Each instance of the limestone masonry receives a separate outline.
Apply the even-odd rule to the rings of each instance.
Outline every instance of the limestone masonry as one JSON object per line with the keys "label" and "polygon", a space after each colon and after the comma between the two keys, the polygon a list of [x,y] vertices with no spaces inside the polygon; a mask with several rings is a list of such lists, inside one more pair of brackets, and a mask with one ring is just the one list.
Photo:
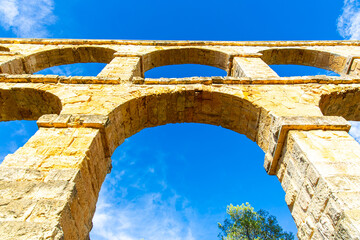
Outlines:
{"label": "limestone masonry", "polygon": [[[127,138],[145,128],[172,123],[192,122],[218,125],[245,135],[259,145],[266,154],[264,164],[266,171],[271,175],[276,175],[286,193],[285,200],[297,225],[299,239],[360,239],[360,146],[348,133],[350,126],[347,120],[360,120],[360,41],[252,42],[133,41],[90,40],[0,39],[0,117],[1,121],[20,120],[38,120],[39,130],[27,143],[13,154],[8,155],[0,166],[0,239],[32,240],[37,239],[88,239],[100,187],[111,167],[111,154]],[[227,77],[205,77],[144,79],[144,72],[155,67],[166,65],[187,63],[210,65],[227,71]],[[108,63],[97,77],[42,75],[32,74],[42,69],[58,65],[88,62]],[[268,64],[293,64],[313,66],[334,71],[341,76],[279,77]]]}

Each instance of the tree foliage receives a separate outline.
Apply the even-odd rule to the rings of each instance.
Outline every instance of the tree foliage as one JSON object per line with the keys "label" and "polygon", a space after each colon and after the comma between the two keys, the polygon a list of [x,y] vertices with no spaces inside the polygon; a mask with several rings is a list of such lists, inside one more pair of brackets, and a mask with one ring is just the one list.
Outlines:
{"label": "tree foliage", "polygon": [[219,223],[217,224],[221,231],[218,236],[222,240],[288,240],[293,240],[294,238],[293,234],[285,232],[283,230],[279,225],[275,217],[271,215],[267,211],[261,210],[256,212],[252,206],[248,203],[240,205],[234,206],[231,203],[227,208],[227,213],[230,218],[226,218],[223,224]]}

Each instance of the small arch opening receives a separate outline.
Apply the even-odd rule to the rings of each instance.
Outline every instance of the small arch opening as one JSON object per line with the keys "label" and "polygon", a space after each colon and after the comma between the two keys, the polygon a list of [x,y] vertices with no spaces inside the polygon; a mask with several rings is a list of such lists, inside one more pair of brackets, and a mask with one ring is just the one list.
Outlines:
{"label": "small arch opening", "polygon": [[41,70],[56,66],[63,65],[78,63],[109,63],[113,59],[113,55],[115,52],[115,50],[109,48],[88,46],[79,46],[81,47],[70,48],[72,47],[58,48],[53,49],[40,51],[29,55],[11,60],[0,65],[0,73],[17,74],[30,74],[41,71]]}
{"label": "small arch opening", "polygon": [[61,100],[55,95],[49,92],[37,89],[27,88],[21,88],[13,87],[15,88],[4,89],[0,89],[0,164],[6,155],[13,153],[19,148],[23,146],[38,129],[36,122],[38,118],[45,114],[60,114],[62,107]]}
{"label": "small arch opening", "polygon": [[202,77],[221,76],[223,77],[227,75],[227,73],[225,70],[215,67],[205,65],[195,64],[178,64],[174,65],[171,65],[158,67],[148,70],[150,71],[145,72],[145,78],[174,78],[197,77]]}
{"label": "small arch opening", "polygon": [[333,71],[315,67],[310,66],[298,65],[288,64],[290,65],[281,64],[283,65],[268,65],[281,77],[304,76],[327,75],[325,76],[341,76],[337,73]]}
{"label": "small arch opening", "polygon": [[[142,60],[143,64],[143,71],[146,72],[154,68],[170,65],[176,65],[191,64],[211,66],[228,71],[229,65],[229,60],[230,56],[226,53],[218,50],[203,48],[188,47],[186,48],[173,48],[161,50],[157,50],[144,55]],[[179,77],[179,75],[175,75],[173,76]]]}
{"label": "small arch opening", "polygon": [[[346,65],[347,58],[343,56],[333,53],[329,52],[310,49],[298,48],[276,48],[260,51],[262,55],[262,60],[269,65],[298,65],[309,66],[331,71],[335,73],[340,74],[343,72]],[[311,73],[317,73],[316,69],[315,72],[308,72]],[[323,75],[329,75],[327,74],[320,74]],[[313,71],[311,70],[305,70],[308,71]]]}
{"label": "small arch opening", "polygon": [[75,63],[73,64],[61,65],[48,68],[44,69],[34,73],[35,74],[49,75],[70,76],[97,76],[103,69],[107,64],[105,63]]}

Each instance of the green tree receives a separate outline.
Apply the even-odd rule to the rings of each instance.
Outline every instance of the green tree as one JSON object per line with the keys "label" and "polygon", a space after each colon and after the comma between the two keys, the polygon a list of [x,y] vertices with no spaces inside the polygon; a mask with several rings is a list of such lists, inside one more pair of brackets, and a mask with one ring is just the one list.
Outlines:
{"label": "green tree", "polygon": [[294,238],[293,234],[285,232],[283,230],[279,225],[275,217],[271,215],[267,211],[261,210],[256,212],[252,206],[248,203],[240,205],[234,206],[231,203],[227,208],[227,213],[231,218],[226,218],[223,224],[219,223],[217,224],[221,231],[218,236],[221,240],[293,240]]}

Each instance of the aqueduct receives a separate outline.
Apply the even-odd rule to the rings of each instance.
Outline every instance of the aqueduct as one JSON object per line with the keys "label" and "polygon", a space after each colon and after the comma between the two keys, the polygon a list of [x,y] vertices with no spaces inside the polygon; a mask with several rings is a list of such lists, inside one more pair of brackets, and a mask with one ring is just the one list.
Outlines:
{"label": "aqueduct", "polygon": [[[99,190],[111,165],[111,154],[128,137],[144,128],[171,123],[191,122],[218,125],[245,135],[259,145],[265,153],[264,168],[271,175],[276,175],[286,193],[285,200],[297,225],[299,239],[360,239],[360,146],[348,133],[350,126],[347,120],[360,120],[360,41],[258,42],[134,41],[99,40],[76,40],[0,39],[0,115],[2,121],[27,119],[37,121],[39,130],[24,146],[6,157],[0,167],[0,239],[88,239]],[[187,63],[210,65],[227,71],[227,77],[160,78],[154,79],[144,78],[144,72],[155,67]],[[106,67],[95,77],[46,75],[32,74],[39,70],[58,65],[87,62],[107,63]],[[272,64],[292,64],[313,66],[338,72],[341,76],[280,77],[268,66]]]}

